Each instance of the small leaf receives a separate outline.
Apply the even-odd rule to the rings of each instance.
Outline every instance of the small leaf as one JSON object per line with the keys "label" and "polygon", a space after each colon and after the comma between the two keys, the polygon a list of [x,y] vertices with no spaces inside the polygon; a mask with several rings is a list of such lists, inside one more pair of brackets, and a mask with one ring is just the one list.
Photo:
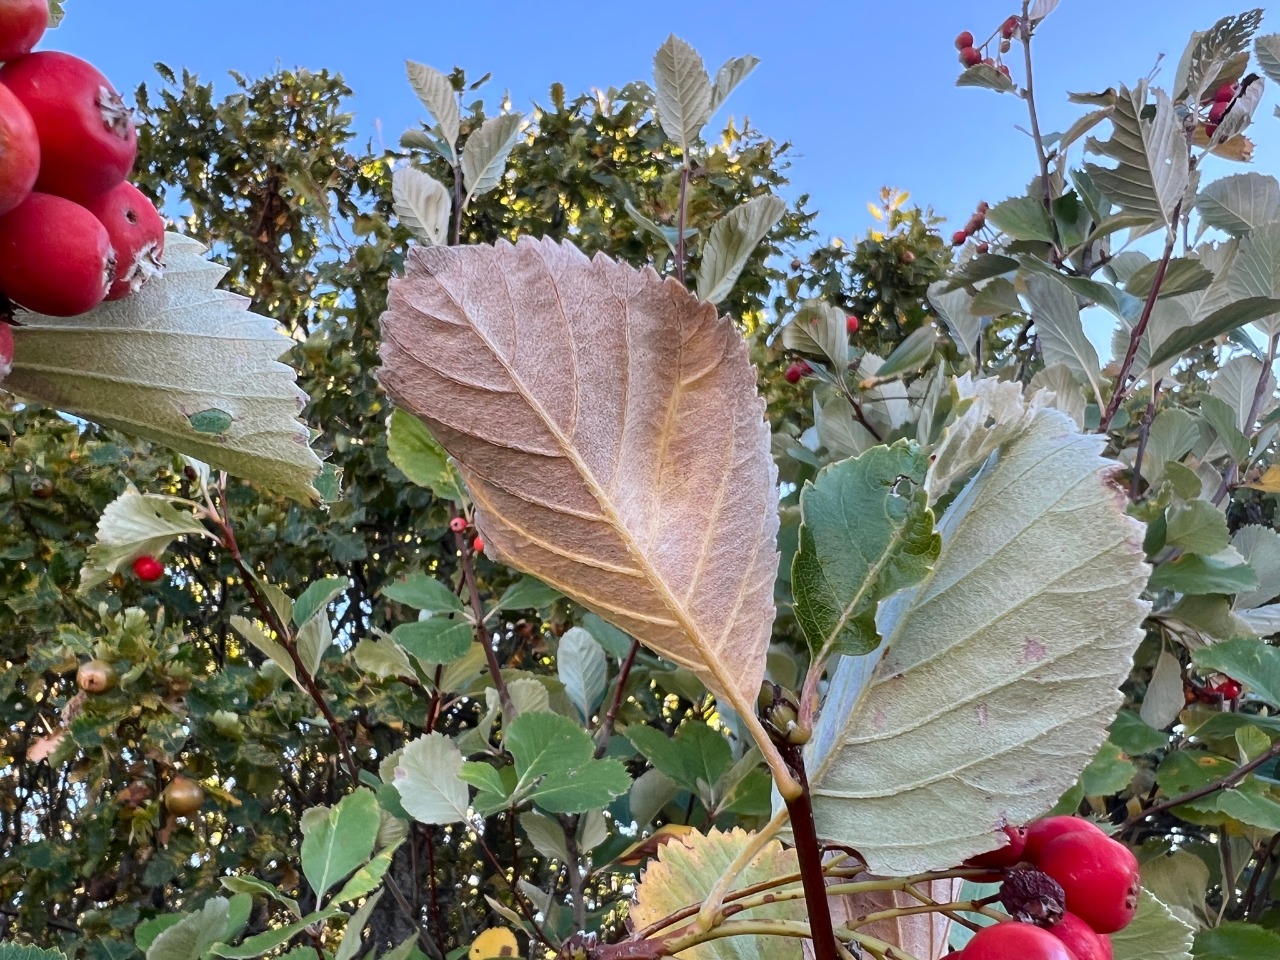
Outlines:
{"label": "small leaf", "polygon": [[1055,232],[1047,210],[1040,200],[1027,196],[1008,199],[990,208],[987,214],[988,221],[1014,239],[1019,240],[1037,240],[1051,243],[1055,240]]}
{"label": "small leaf", "polygon": [[356,870],[330,901],[330,906],[338,906],[366,896],[377,888],[390,866],[395,852],[395,845],[383,850]]}
{"label": "small leaf", "polygon": [[544,811],[559,814],[579,813],[603,807],[629,789],[632,781],[621,762],[612,759],[594,760],[594,740],[580,725],[567,717],[549,713],[523,713],[509,724],[504,736],[504,747],[514,757],[518,781],[514,796],[530,799]]}
{"label": "small leaf", "polygon": [[421,823],[440,825],[464,821],[468,817],[469,799],[467,786],[458,776],[464,762],[462,754],[449,738],[439,733],[431,733],[412,741],[403,749],[396,767],[394,783],[406,811]]}
{"label": "small leaf", "polygon": [[451,619],[444,617],[432,617],[427,619],[399,625],[392,632],[393,639],[408,653],[425,664],[434,665],[453,663],[463,658],[471,647],[474,631],[472,626],[466,619]]}
{"label": "small leaf", "polygon": [[468,137],[463,153],[461,165],[467,192],[464,201],[464,207],[474,198],[490,191],[499,184],[506,168],[507,160],[520,135],[523,116],[517,112],[490,118]]}
{"label": "small leaf", "polygon": [[985,63],[979,63],[962,71],[954,84],[958,87],[975,87],[993,90],[1000,93],[1013,92],[1017,89],[1015,84],[995,67]]}
{"label": "small leaf", "polygon": [[295,664],[284,647],[266,635],[256,623],[240,616],[232,616],[230,622],[233,629],[243,638],[273,661],[288,676],[296,683],[298,682]]}
{"label": "small leaf", "polygon": [[556,655],[557,675],[564,685],[566,693],[577,709],[584,723],[590,723],[596,709],[604,698],[607,682],[607,661],[604,651],[588,631],[580,627],[572,627],[561,636]]}
{"label": "small leaf", "polygon": [[310,584],[294,603],[292,614],[294,625],[300,627],[325,610],[338,596],[351,587],[351,581],[345,577],[325,577]]}
{"label": "small leaf", "polygon": [[388,420],[388,455],[393,463],[411,482],[429,489],[438,497],[456,502],[463,500],[462,485],[455,469],[443,448],[437,443],[421,420],[404,410],[396,408]]}
{"label": "small leaf", "polygon": [[662,129],[681,149],[687,166],[689,154],[701,131],[713,112],[713,96],[711,82],[701,58],[688,43],[672,34],[660,47],[654,58],[654,68],[657,117]]}
{"label": "small leaf", "polygon": [[849,364],[850,350],[847,320],[844,312],[831,305],[818,300],[809,300],[804,303],[782,330],[782,342],[786,349],[814,356],[826,357],[836,371],[843,371]]}
{"label": "small leaf", "polygon": [[178,922],[159,933],[146,950],[146,960],[200,960],[213,946],[221,940],[228,921],[229,901],[223,897],[210,897],[199,910],[188,914]]}
{"label": "small leaf", "polygon": [[546,610],[564,597],[561,593],[531,576],[524,576],[506,589],[494,609],[504,611],[537,610]]}
{"label": "small leaf", "polygon": [[750,55],[729,58],[718,70],[712,89],[710,113],[714,114],[724,103],[733,91],[756,67],[760,62],[759,58]]}
{"label": "small leaf", "polygon": [[448,78],[438,71],[426,65],[406,60],[407,75],[414,91],[436,122],[451,156],[456,160],[456,145],[460,131],[460,118],[456,95]]}
{"label": "small leaf", "polygon": [[1280,649],[1255,638],[1237,638],[1199,649],[1193,653],[1194,660],[1201,669],[1225,674],[1248,687],[1250,691],[1274,708],[1280,708]]}
{"label": "small leaf", "polygon": [[384,634],[364,637],[356,644],[353,655],[356,666],[361,670],[382,679],[401,676],[412,677],[414,673],[412,666],[405,652],[392,639]]}
{"label": "small leaf", "polygon": [[713,225],[703,252],[697,278],[697,290],[699,298],[717,304],[730,293],[752,253],[786,211],[786,202],[775,196],[767,195],[753,198],[732,210]]}
{"label": "small leaf", "polygon": [[372,854],[380,822],[377,797],[371,790],[359,788],[329,809],[323,818],[317,817],[302,823],[301,859],[303,872],[319,901],[338,882],[366,863]]}
{"label": "small leaf", "polygon": [[384,587],[382,593],[385,598],[413,608],[432,613],[461,613],[464,609],[462,601],[449,587],[435,578],[419,572],[410,574]]}
{"label": "small leaf", "polygon": [[446,241],[452,205],[451,193],[436,180],[424,172],[410,166],[402,166],[393,173],[392,182],[394,209],[402,224],[407,228],[421,241],[430,244],[440,244]]}
{"label": "small leaf", "polygon": [[1179,659],[1167,651],[1161,652],[1141,706],[1140,719],[1151,728],[1163,731],[1176,720],[1185,705],[1183,674]]}
{"label": "small leaf", "polygon": [[1161,564],[1153,572],[1149,585],[1152,590],[1166,589],[1190,595],[1219,594],[1233,594],[1254,589],[1258,582],[1256,574],[1233,549],[1228,549],[1216,555],[1186,554]]}
{"label": "small leaf", "polygon": [[876,371],[874,375],[860,385],[864,391],[874,385],[894,380],[906,374],[918,371],[933,357],[937,335],[935,328],[931,323],[924,323],[899,343]]}
{"label": "small leaf", "polygon": [[1171,510],[1168,515],[1166,544],[1192,553],[1215,554],[1230,544],[1230,535],[1225,516],[1209,502],[1198,499]]}
{"label": "small leaf", "polygon": [[654,768],[680,786],[709,803],[713,789],[734,766],[733,754],[727,739],[704,723],[689,721],[679,726],[674,737],[650,726],[632,725],[625,730],[625,734]]}
{"label": "small leaf", "polygon": [[140,556],[161,556],[173,541],[182,536],[193,535],[214,537],[192,512],[192,504],[171,497],[139,493],[130,483],[123,493],[105,508],[98,522],[96,542],[89,547],[80,576],[80,590],[86,591],[125,569]]}

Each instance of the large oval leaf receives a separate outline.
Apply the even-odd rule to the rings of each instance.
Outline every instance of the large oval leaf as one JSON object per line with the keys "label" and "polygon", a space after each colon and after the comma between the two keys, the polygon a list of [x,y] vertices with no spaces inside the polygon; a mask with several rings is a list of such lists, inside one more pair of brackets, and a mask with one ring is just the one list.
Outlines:
{"label": "large oval leaf", "polygon": [[422,419],[457,463],[474,501],[488,552],[563,592],[670,659],[695,671],[711,689],[752,720],[774,614],[772,591],[777,565],[776,473],[747,347],[730,322],[674,281],[600,257],[589,259],[571,245],[525,238],[515,245],[414,249],[405,277],[391,284],[389,309],[383,317],[382,380],[395,401]]}
{"label": "large oval leaf", "polygon": [[942,552],[921,585],[882,601],[877,623],[885,640],[880,652],[845,658],[837,668],[808,752],[816,820],[822,836],[856,848],[877,873],[899,874],[952,865],[995,845],[994,830],[1004,822],[1021,823],[1047,810],[1074,781],[1099,747],[1122,700],[1118,687],[1128,674],[1148,604],[1140,600],[1149,570],[1143,559],[1141,525],[1124,515],[1122,498],[1106,476],[1113,465],[1099,456],[1103,439],[1080,434],[1066,415],[1039,409],[1019,432],[1007,437],[950,506],[939,524]]}

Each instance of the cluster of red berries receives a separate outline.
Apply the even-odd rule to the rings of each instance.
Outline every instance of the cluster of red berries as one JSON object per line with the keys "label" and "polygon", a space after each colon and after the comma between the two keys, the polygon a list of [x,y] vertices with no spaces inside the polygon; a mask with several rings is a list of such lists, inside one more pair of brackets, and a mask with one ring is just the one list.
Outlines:
{"label": "cluster of red berries", "polygon": [[1227,83],[1219,87],[1214,95],[1205,124],[1205,134],[1211,141],[1214,137],[1219,124],[1231,106],[1239,91],[1238,84]]}
{"label": "cluster of red berries", "polygon": [[[960,247],[971,237],[982,231],[986,225],[986,215],[989,209],[989,204],[983,200],[978,206],[962,230],[956,231],[953,235],[952,240],[953,246]],[[987,241],[980,241],[977,245],[977,252],[983,254],[988,253],[989,247]]]}
{"label": "cluster of red berries", "polygon": [[1129,849],[1086,820],[1071,816],[1056,816],[1034,822],[1023,828],[1005,828],[1006,846],[972,859],[965,866],[996,870],[1004,881],[999,899],[1012,915],[1011,920],[981,929],[957,956],[958,960],[1112,960],[1112,948],[1108,935],[1127,927],[1137,911],[1140,881],[1138,863]]}
{"label": "cluster of red berries", "polygon": [[957,35],[954,42],[962,65],[967,69],[983,64],[994,67],[1006,77],[1010,77],[1009,67],[991,56],[984,56],[983,50],[999,36],[998,52],[1002,54],[1009,52],[1013,38],[1019,29],[1020,21],[1017,16],[1009,16],[1000,27],[981,47],[975,46],[975,38],[971,31],[966,30]]}
{"label": "cluster of red berries", "polygon": [[137,134],[132,112],[106,79],[93,65],[70,54],[52,51],[30,52],[46,30],[49,16],[48,0],[10,0],[0,4],[0,197],[0,295],[28,310],[54,316],[74,316],[87,312],[103,301],[126,298],[161,270],[165,222],[150,201],[127,180],[136,158]]}
{"label": "cluster of red berries", "polygon": [[1191,680],[1184,681],[1184,699],[1187,704],[1198,702],[1208,704],[1219,704],[1225,701],[1231,701],[1238,700],[1244,691],[1242,685],[1239,681],[1223,675],[1220,679],[1200,685]]}
{"label": "cluster of red berries", "polygon": [[[813,366],[805,360],[799,360],[789,365],[784,373],[784,379],[791,384],[795,384],[805,377],[813,373]],[[846,330],[848,335],[852,336],[858,331],[861,322],[859,316],[849,314],[846,318]]]}
{"label": "cluster of red berries", "polygon": [[[469,525],[467,520],[463,517],[459,516],[455,516],[450,520],[449,525],[450,531],[456,534],[463,534],[467,529]],[[477,535],[471,542],[471,551],[477,554],[483,553],[485,545],[483,539]]]}

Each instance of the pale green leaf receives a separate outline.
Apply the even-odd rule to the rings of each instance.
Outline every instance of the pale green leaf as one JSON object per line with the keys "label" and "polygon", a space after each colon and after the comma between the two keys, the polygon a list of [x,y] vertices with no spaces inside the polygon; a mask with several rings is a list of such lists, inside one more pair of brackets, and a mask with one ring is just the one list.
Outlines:
{"label": "pale green leaf", "polygon": [[1258,577],[1258,586],[1252,590],[1236,595],[1234,606],[1237,611],[1256,608],[1280,596],[1280,534],[1270,527],[1257,524],[1247,524],[1238,528],[1232,538],[1231,543],[1250,565]]}
{"label": "pale green leaf", "polygon": [[805,302],[782,329],[782,341],[785,348],[792,351],[827,358],[835,371],[840,372],[847,368],[850,358],[850,349],[846,315],[837,308],[818,300],[810,300]]}
{"label": "pale green leaf", "polygon": [[563,825],[557,820],[532,810],[519,814],[519,822],[536,850],[545,857],[567,864],[570,859]]}
{"label": "pale green leaf", "polygon": [[1185,705],[1183,673],[1179,659],[1166,650],[1162,650],[1158,659],[1140,709],[1140,719],[1150,727],[1157,730],[1164,730],[1175,721]]}
{"label": "pale green leaf", "polygon": [[268,953],[314,925],[322,923],[340,912],[337,908],[327,908],[323,910],[311,913],[299,920],[282,927],[272,928],[243,940],[237,947],[222,943],[217,944],[210,950],[214,955],[232,960],[250,960]]}
{"label": "pale green leaf", "polygon": [[464,609],[462,601],[447,585],[435,578],[420,572],[416,572],[403,577],[384,587],[382,593],[385,598],[421,611],[432,613],[461,613]]}
{"label": "pale green leaf", "polygon": [[449,79],[440,72],[429,66],[411,61],[405,61],[409,81],[415,93],[434,119],[451,157],[456,158],[456,146],[460,131],[460,115],[456,96]]}
{"label": "pale green leaf", "polygon": [[296,641],[298,655],[308,674],[315,676],[325,653],[333,644],[333,636],[331,624],[327,616],[319,615],[313,617],[298,630]]}
{"label": "pale green leaf", "polygon": [[1184,849],[1143,861],[1141,865],[1141,880],[1143,889],[1168,907],[1173,914],[1195,928],[1203,925],[1208,916],[1206,908],[1206,895],[1211,883],[1209,868],[1198,856]]}
{"label": "pale green leaf", "polygon": [[718,70],[711,92],[710,114],[714,114],[724,103],[733,91],[756,67],[760,62],[759,58],[751,55],[730,58]]}
{"label": "pale green leaf", "polygon": [[1048,391],[1052,399],[1047,394],[1044,399],[1047,407],[1059,410],[1071,417],[1079,429],[1083,429],[1085,424],[1086,400],[1082,386],[1066,364],[1049,364],[1036,373],[1028,384],[1027,391],[1028,395],[1034,395],[1040,390]]}
{"label": "pale green leaf", "polygon": [[1159,565],[1152,574],[1149,585],[1152,590],[1170,590],[1188,595],[1233,594],[1254,590],[1259,583],[1252,569],[1232,547],[1213,555],[1187,553]]}
{"label": "pale green leaf", "polygon": [[311,583],[297,599],[293,606],[292,616],[294,624],[299,627],[305,624],[315,616],[321,613],[342,593],[351,587],[351,581],[345,577],[325,577]]}
{"label": "pale green leaf", "polygon": [[791,573],[796,615],[815,657],[824,658],[831,653],[865,654],[880,643],[875,621],[880,600],[926,576],[941,544],[933,529],[933,518],[922,483],[929,460],[919,448],[904,441],[891,447],[878,446],[855,459],[845,460],[824,469],[801,493],[802,524]]}
{"label": "pale green leaf", "polygon": [[595,760],[593,739],[579,724],[567,717],[549,713],[523,713],[509,724],[504,735],[504,747],[513,756],[518,780],[514,795],[521,799],[529,799],[546,812],[558,814],[579,813],[603,807],[629,789],[631,781],[622,762],[611,759]]}
{"label": "pale green leaf", "polygon": [[452,205],[452,197],[448,189],[426,173],[410,166],[402,166],[394,172],[392,179],[393,207],[402,224],[424,243],[439,244],[446,241]]}
{"label": "pale green leaf", "polygon": [[942,320],[952,340],[962,354],[972,357],[976,354],[981,337],[981,320],[971,312],[970,307],[975,298],[962,288],[947,290],[948,281],[937,281],[928,288],[927,295],[929,302]]}
{"label": "pale green leaf", "polygon": [[[1214,275],[1199,259],[1177,257],[1169,259],[1158,295],[1161,299],[1205,290],[1213,281]],[[1125,292],[1141,300],[1147,300],[1160,267],[1160,261],[1153,261],[1130,274],[1126,282]]]}
{"label": "pale green leaf", "polygon": [[1198,499],[1171,509],[1167,515],[1167,545],[1191,552],[1209,554],[1214,554],[1227,547],[1231,540],[1225,516],[1215,507],[1207,501]]}
{"label": "pale green leaf", "polygon": [[127,568],[139,557],[144,555],[159,557],[166,551],[173,540],[186,535],[204,536],[214,540],[213,535],[193,513],[191,504],[171,497],[141,493],[130,483],[121,495],[106,506],[98,522],[96,542],[89,547],[80,575],[80,590],[88,590]]}
{"label": "pale green leaf", "polygon": [[556,654],[557,675],[563,684],[567,695],[577,709],[584,723],[590,722],[605,693],[607,682],[607,659],[604,651],[588,631],[580,627],[571,627],[560,639]]}
{"label": "pale green leaf", "polygon": [[[1024,822],[1052,806],[1093,758],[1123,700],[1119,687],[1129,673],[1149,604],[1141,600],[1149,569],[1142,558],[1142,526],[1123,514],[1123,500],[1108,478],[1114,464],[1100,457],[1105,438],[1077,433],[1068,417],[1043,409],[998,446],[998,453],[957,496],[941,519],[942,552],[925,581],[882,602],[877,624],[885,640],[877,655],[843,658],[835,671],[806,756],[819,835],[859,850],[875,873],[896,874],[953,864],[990,847],[990,834],[1004,822]],[[1025,772],[1034,765],[1038,776],[1030,782]]]}
{"label": "pale green leaf", "polygon": [[1174,86],[1179,97],[1198,102],[1228,79],[1237,79],[1247,65],[1249,44],[1262,19],[1262,9],[1255,9],[1236,15],[1224,17],[1216,22],[1209,30],[1195,33],[1176,74]]}
{"label": "pale green leaf", "polygon": [[388,423],[388,455],[392,462],[411,482],[431,490],[437,497],[457,502],[463,499],[461,480],[447,454],[431,435],[423,422],[401,408],[396,408],[391,414]]}
{"label": "pale green leaf", "polygon": [[1035,240],[1053,243],[1055,237],[1053,225],[1048,212],[1041,200],[1028,196],[1010,198],[991,207],[987,214],[987,220],[1014,240]]}
{"label": "pale green leaf", "polygon": [[390,637],[384,634],[363,637],[357,644],[353,653],[356,666],[361,670],[381,679],[403,676],[412,677],[414,672],[407,655]]}
{"label": "pale green leaf", "polygon": [[489,192],[499,184],[505,171],[508,158],[520,135],[523,116],[517,112],[490,118],[468,137],[463,152],[461,167],[467,192],[464,201],[464,206],[470,203],[471,199]]}
{"label": "pale green leaf", "polygon": [[1190,960],[1194,928],[1174,915],[1172,911],[1146,890],[1142,889],[1135,918],[1125,929],[1110,935],[1114,960]]}
{"label": "pale green leaf", "polygon": [[297,683],[298,681],[295,664],[284,647],[264,633],[257,623],[241,616],[232,616],[230,622],[233,629],[243,638],[279,666],[284,673]]}
{"label": "pale green leaf", "polygon": [[373,911],[384,893],[380,891],[369,898],[351,915],[344,929],[342,939],[334,956],[333,960],[354,960],[361,951],[363,944],[363,933]]}
{"label": "pale green leaf", "polygon": [[776,196],[767,195],[752,198],[722,217],[713,225],[704,248],[697,276],[697,293],[700,298],[712,303],[718,303],[728,296],[751,255],[786,211],[786,203]]}
{"label": "pale green leaf", "polygon": [[881,383],[897,379],[905,374],[917,372],[933,357],[937,337],[937,333],[932,323],[925,322],[900,342],[863,386],[865,390],[871,381]]}
{"label": "pale green leaf", "polygon": [[1013,82],[995,67],[985,63],[979,63],[963,70],[956,79],[955,86],[960,87],[975,87],[993,90],[997,92],[1012,92],[1017,89]]}
{"label": "pale green leaf", "polygon": [[439,733],[431,733],[410,742],[402,751],[395,770],[394,783],[405,809],[418,821],[427,824],[448,824],[466,820],[468,815],[469,799],[467,786],[458,776],[464,762],[462,754],[449,738]]}
{"label": "pale green leaf", "polygon": [[358,868],[347,880],[330,901],[330,905],[335,906],[345,904],[369,894],[377,888],[390,866],[396,848],[392,846],[382,850],[373,858]]}
{"label": "pale green leaf", "polygon": [[1196,203],[1203,225],[1220,229],[1234,236],[1241,236],[1253,229],[1280,218],[1280,184],[1275,177],[1252,172],[1224,177],[1212,182],[1199,193]]}
{"label": "pale green leaf", "polygon": [[436,665],[456,662],[466,655],[473,641],[474,630],[470,622],[464,619],[452,619],[445,617],[431,617],[426,619],[399,625],[392,632],[392,639],[409,654],[425,664]]}
{"label": "pale green leaf", "polygon": [[[1237,425],[1237,413],[1227,401],[1207,393],[1200,400],[1200,415],[1211,428],[1221,448],[1237,463],[1247,462],[1251,445]],[[1214,459],[1221,451],[1217,453],[1211,452],[1206,455],[1206,459]]]}
{"label": "pale green leaf", "polygon": [[372,854],[380,822],[376,795],[369,789],[359,788],[328,809],[323,817],[315,817],[302,823],[301,865],[304,874],[319,901],[338,882],[366,863]]}
{"label": "pale green leaf", "polygon": [[222,940],[227,925],[230,903],[225,897],[212,897],[205,901],[200,910],[188,914],[175,924],[158,934],[146,950],[146,960],[200,960],[212,946]]}
{"label": "pale green leaf", "polygon": [[1200,431],[1194,416],[1186,411],[1176,407],[1170,407],[1158,412],[1150,427],[1147,449],[1142,468],[1143,476],[1151,486],[1156,485],[1164,475],[1167,463],[1180,461],[1200,441]]}
{"label": "pale green leaf", "polygon": [[13,942],[0,943],[0,960],[67,960],[66,954],[59,950],[51,949],[45,949],[29,944],[21,944]]}
{"label": "pale green leaf", "polygon": [[1253,436],[1257,422],[1250,419],[1255,397],[1261,381],[1263,401],[1258,412],[1258,416],[1265,416],[1275,405],[1273,398],[1276,386],[1275,375],[1253,356],[1242,355],[1233,358],[1222,365],[1210,384],[1210,395],[1224,401],[1235,413],[1235,425],[1245,436]]}
{"label": "pale green leaf", "polygon": [[[1238,252],[1232,263],[1226,289],[1232,299],[1261,298],[1272,300],[1280,299],[1280,222],[1272,222],[1258,226],[1240,239]],[[1273,314],[1260,321],[1270,336],[1280,330],[1280,314]]]}
{"label": "pale green leaf", "polygon": [[240,876],[224,877],[221,881],[223,887],[235,894],[254,895],[264,895],[286,907],[294,916],[300,918],[302,913],[297,900],[284,895],[278,888],[253,876]]}
{"label": "pale green leaf", "polygon": [[1085,334],[1076,297],[1067,287],[1055,279],[1038,274],[1026,278],[1026,294],[1046,365],[1062,363],[1082,382],[1090,386],[1094,401],[1101,406],[1102,400],[1100,365],[1096,350]]}
{"label": "pale green leaf", "polygon": [[654,69],[657,117],[663,130],[680,148],[687,164],[690,151],[713,111],[713,95],[711,82],[701,58],[689,43],[671,34],[655,54]]}
{"label": "pale green leaf", "polygon": [[227,269],[205,258],[205,248],[187,236],[165,235],[165,276],[153,279],[125,300],[105,303],[77,318],[55,318],[19,311],[13,370],[5,380],[6,391],[154,442],[306,503],[319,499],[312,484],[322,465],[309,446],[308,428],[297,418],[307,398],[297,386],[294,371],[278,359],[293,343],[276,329],[275,321],[248,311],[248,298],[217,288]]}
{"label": "pale green leaf", "polygon": [[1270,34],[1256,38],[1254,46],[1255,56],[1264,74],[1273,82],[1280,83],[1280,34]]}

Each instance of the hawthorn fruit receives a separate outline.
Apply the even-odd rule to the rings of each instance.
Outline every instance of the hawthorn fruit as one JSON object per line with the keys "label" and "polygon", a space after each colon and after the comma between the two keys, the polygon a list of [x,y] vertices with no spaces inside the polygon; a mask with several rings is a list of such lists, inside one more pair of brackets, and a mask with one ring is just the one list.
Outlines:
{"label": "hawthorn fruit", "polygon": [[808,362],[803,360],[792,364],[787,368],[784,374],[784,378],[788,383],[795,384],[812,372],[812,367]]}
{"label": "hawthorn fruit", "polygon": [[1083,920],[1068,911],[1061,918],[1058,923],[1049,928],[1049,932],[1062,942],[1078,960],[1113,960],[1113,952],[1111,942],[1107,936],[1096,932]]}
{"label": "hawthorn fruit", "polygon": [[1222,119],[1232,104],[1228,101],[1216,101],[1210,109],[1208,117],[1208,122],[1215,125],[1221,122]]}
{"label": "hawthorn fruit", "polygon": [[115,260],[107,231],[92,213],[72,201],[36,191],[14,210],[0,218],[0,289],[17,304],[29,310],[51,316],[74,316],[86,313],[102,301],[115,275]]}
{"label": "hawthorn fruit", "polygon": [[461,517],[453,517],[449,523],[449,529],[455,533],[460,533],[466,530],[467,524],[466,520]]}
{"label": "hawthorn fruit", "polygon": [[1075,816],[1054,816],[1035,821],[1027,825],[1024,858],[1034,863],[1038,863],[1042,852],[1047,844],[1058,837],[1074,832],[1086,832],[1105,837],[1103,831],[1091,822]]}
{"label": "hawthorn fruit", "polygon": [[11,369],[14,352],[14,344],[11,324],[0,319],[0,383],[6,378]]}
{"label": "hawthorn fruit", "polygon": [[46,31],[49,19],[49,6],[47,0],[0,0],[0,61],[9,61],[30,53]]}
{"label": "hawthorn fruit", "polygon": [[1011,15],[1005,20],[1000,29],[1001,36],[1005,40],[1009,40],[1014,36],[1018,29],[1019,25],[1019,18],[1015,15]]}
{"label": "hawthorn fruit", "polygon": [[164,567],[155,557],[144,555],[135,559],[132,565],[133,574],[142,582],[154,582],[160,579],[164,574]]}
{"label": "hawthorn fruit", "polygon": [[965,243],[969,236],[969,233],[965,230],[960,230],[953,233],[952,242],[953,246],[961,246]]}
{"label": "hawthorn fruit", "polygon": [[853,335],[858,331],[860,324],[859,316],[854,315],[849,315],[846,319],[846,327],[848,335]]}
{"label": "hawthorn fruit", "polygon": [[4,86],[0,84],[0,215],[10,212],[22,203],[32,192],[40,171],[40,148],[35,126],[30,114],[18,99]]}
{"label": "hawthorn fruit", "polygon": [[480,554],[484,552],[485,544],[483,540],[480,536],[476,536],[472,542],[472,549],[474,553]]}
{"label": "hawthorn fruit", "polygon": [[1011,826],[1005,826],[1000,832],[1004,840],[1004,845],[997,849],[971,858],[962,864],[967,867],[998,868],[1013,866],[1023,860],[1026,843],[1026,828]]}
{"label": "hawthorn fruit", "polygon": [[1214,102],[1219,103],[1228,103],[1235,98],[1237,91],[1237,85],[1228,83],[1219,87],[1214,95]]}
{"label": "hawthorn fruit", "polygon": [[116,672],[110,663],[100,659],[93,659],[81,664],[77,670],[76,681],[78,688],[88,694],[98,694],[108,692],[115,687],[117,679]]}
{"label": "hawthorn fruit", "polygon": [[1061,885],[1065,894],[1066,909],[1084,921],[1097,933],[1114,933],[1131,923],[1137,909],[1140,883],[1137,859],[1126,846],[1100,833],[1078,831],[1060,836],[1045,845],[1037,860],[1038,867]]}
{"label": "hawthorn fruit", "polygon": [[86,202],[85,206],[105,227],[116,255],[116,269],[113,283],[106,297],[109,302],[122,299],[136,292],[150,279],[163,274],[164,220],[149,199],[131,183],[123,182],[105,193]]}
{"label": "hawthorn fruit", "polygon": [[1240,697],[1243,689],[1241,684],[1237,681],[1231,678],[1227,678],[1207,688],[1210,692],[1226,700],[1234,700]]}
{"label": "hawthorn fruit", "polygon": [[136,158],[137,134],[132,112],[102,74],[88,62],[63,52],[41,51],[7,63],[0,70],[0,82],[7,86],[30,113],[38,135],[41,153],[41,168],[35,189],[82,203],[125,181]]}
{"label": "hawthorn fruit", "polygon": [[167,811],[176,816],[190,816],[197,812],[204,803],[205,795],[204,789],[199,783],[179,774],[171,782],[163,793],[163,801]]}
{"label": "hawthorn fruit", "polygon": [[980,51],[971,46],[967,46],[960,50],[959,60],[967,69],[983,62],[983,57]]}
{"label": "hawthorn fruit", "polygon": [[972,47],[974,42],[974,37],[972,33],[966,30],[958,34],[955,40],[955,46],[957,50],[961,50]]}
{"label": "hawthorn fruit", "polygon": [[980,929],[958,955],[959,960],[1077,960],[1063,943],[1046,930],[1030,924],[1013,921],[997,923]]}

